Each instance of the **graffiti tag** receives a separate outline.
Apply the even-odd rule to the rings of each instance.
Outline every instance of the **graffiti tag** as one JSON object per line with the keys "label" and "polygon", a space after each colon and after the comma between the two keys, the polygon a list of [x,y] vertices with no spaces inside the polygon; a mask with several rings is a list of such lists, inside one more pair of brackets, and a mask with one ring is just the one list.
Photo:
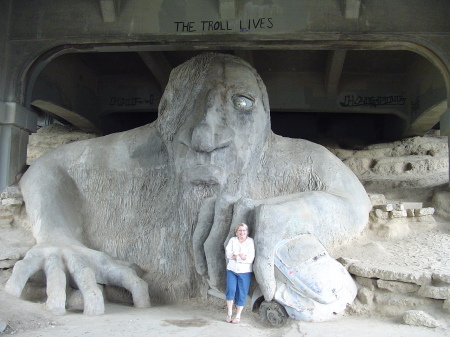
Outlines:
{"label": "graffiti tag", "polygon": [[342,107],[348,107],[367,106],[374,107],[381,106],[404,105],[406,101],[405,97],[401,95],[385,96],[362,96],[346,95],[343,102],[339,102]]}
{"label": "graffiti tag", "polygon": [[154,104],[158,99],[151,95],[150,98],[130,97],[110,97],[109,105],[112,106],[127,106],[150,105]]}

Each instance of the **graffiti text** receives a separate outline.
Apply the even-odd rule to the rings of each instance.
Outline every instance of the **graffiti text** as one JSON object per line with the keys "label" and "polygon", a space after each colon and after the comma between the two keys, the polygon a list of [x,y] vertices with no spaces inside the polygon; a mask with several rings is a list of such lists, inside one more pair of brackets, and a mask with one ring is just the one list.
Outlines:
{"label": "graffiti text", "polygon": [[391,105],[404,105],[406,100],[404,96],[400,95],[388,96],[362,96],[346,95],[343,102],[339,102],[342,107],[347,107],[368,106],[373,107]]}
{"label": "graffiti text", "polygon": [[110,97],[110,100],[109,105],[112,106],[132,106],[154,104],[157,99],[152,95],[151,94],[150,98],[130,97]]}

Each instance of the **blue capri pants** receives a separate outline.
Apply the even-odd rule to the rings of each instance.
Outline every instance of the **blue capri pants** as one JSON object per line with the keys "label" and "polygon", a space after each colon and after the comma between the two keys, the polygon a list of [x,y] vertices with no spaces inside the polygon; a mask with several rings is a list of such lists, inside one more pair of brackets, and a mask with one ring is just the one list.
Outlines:
{"label": "blue capri pants", "polygon": [[245,302],[249,289],[251,278],[251,272],[245,273],[236,273],[227,269],[226,288],[226,300],[234,300],[236,306],[244,306]]}

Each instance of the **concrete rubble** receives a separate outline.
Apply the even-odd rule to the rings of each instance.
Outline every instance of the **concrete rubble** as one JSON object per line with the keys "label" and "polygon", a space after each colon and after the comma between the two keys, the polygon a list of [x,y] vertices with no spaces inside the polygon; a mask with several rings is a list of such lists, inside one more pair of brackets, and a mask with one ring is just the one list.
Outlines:
{"label": "concrete rubble", "polygon": [[27,151],[27,165],[31,165],[35,160],[44,154],[56,148],[66,144],[81,140],[89,139],[98,137],[98,135],[94,133],[85,133],[76,128],[55,123],[37,130],[37,133],[30,135]]}
{"label": "concrete rubble", "polygon": [[[370,214],[369,231],[365,234],[372,238],[367,244],[362,244],[360,250],[349,250],[347,256],[345,249],[339,253],[341,257],[337,260],[343,264],[354,278],[358,286],[358,296],[352,308],[355,312],[372,312],[380,315],[395,316],[402,315],[405,324],[433,327],[441,326],[446,319],[446,313],[450,311],[450,250],[450,237],[434,218],[435,211],[434,207],[424,207],[422,202],[391,202],[382,194],[369,194],[373,207]],[[435,314],[439,319],[431,317],[430,313]]]}
{"label": "concrete rubble", "polygon": [[[448,155],[448,144],[447,137],[439,136],[439,131],[429,133],[423,137],[412,137],[390,143],[375,144],[357,150],[353,149],[344,149],[334,144],[327,147],[347,165],[358,177],[368,192],[385,194],[388,199],[399,199],[408,200],[414,197],[418,201],[425,201],[429,199],[442,188],[448,185],[449,160]],[[440,208],[446,208],[447,213],[450,217],[450,211],[448,203],[450,192],[440,192],[448,194],[438,198],[442,199]]]}
{"label": "concrete rubble", "polygon": [[403,317],[404,322],[409,325],[422,326],[433,328],[440,326],[439,322],[435,319],[426,313],[422,311],[414,310],[410,310],[406,312],[405,313]]}

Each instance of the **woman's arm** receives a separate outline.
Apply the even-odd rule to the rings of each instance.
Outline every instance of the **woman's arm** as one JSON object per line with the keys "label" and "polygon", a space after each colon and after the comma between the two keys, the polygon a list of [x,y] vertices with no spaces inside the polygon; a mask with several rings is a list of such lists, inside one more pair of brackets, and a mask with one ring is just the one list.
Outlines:
{"label": "woman's arm", "polygon": [[233,243],[234,237],[231,237],[227,245],[225,250],[226,252],[226,258],[229,260],[233,260],[237,259],[232,257],[234,256]]}

